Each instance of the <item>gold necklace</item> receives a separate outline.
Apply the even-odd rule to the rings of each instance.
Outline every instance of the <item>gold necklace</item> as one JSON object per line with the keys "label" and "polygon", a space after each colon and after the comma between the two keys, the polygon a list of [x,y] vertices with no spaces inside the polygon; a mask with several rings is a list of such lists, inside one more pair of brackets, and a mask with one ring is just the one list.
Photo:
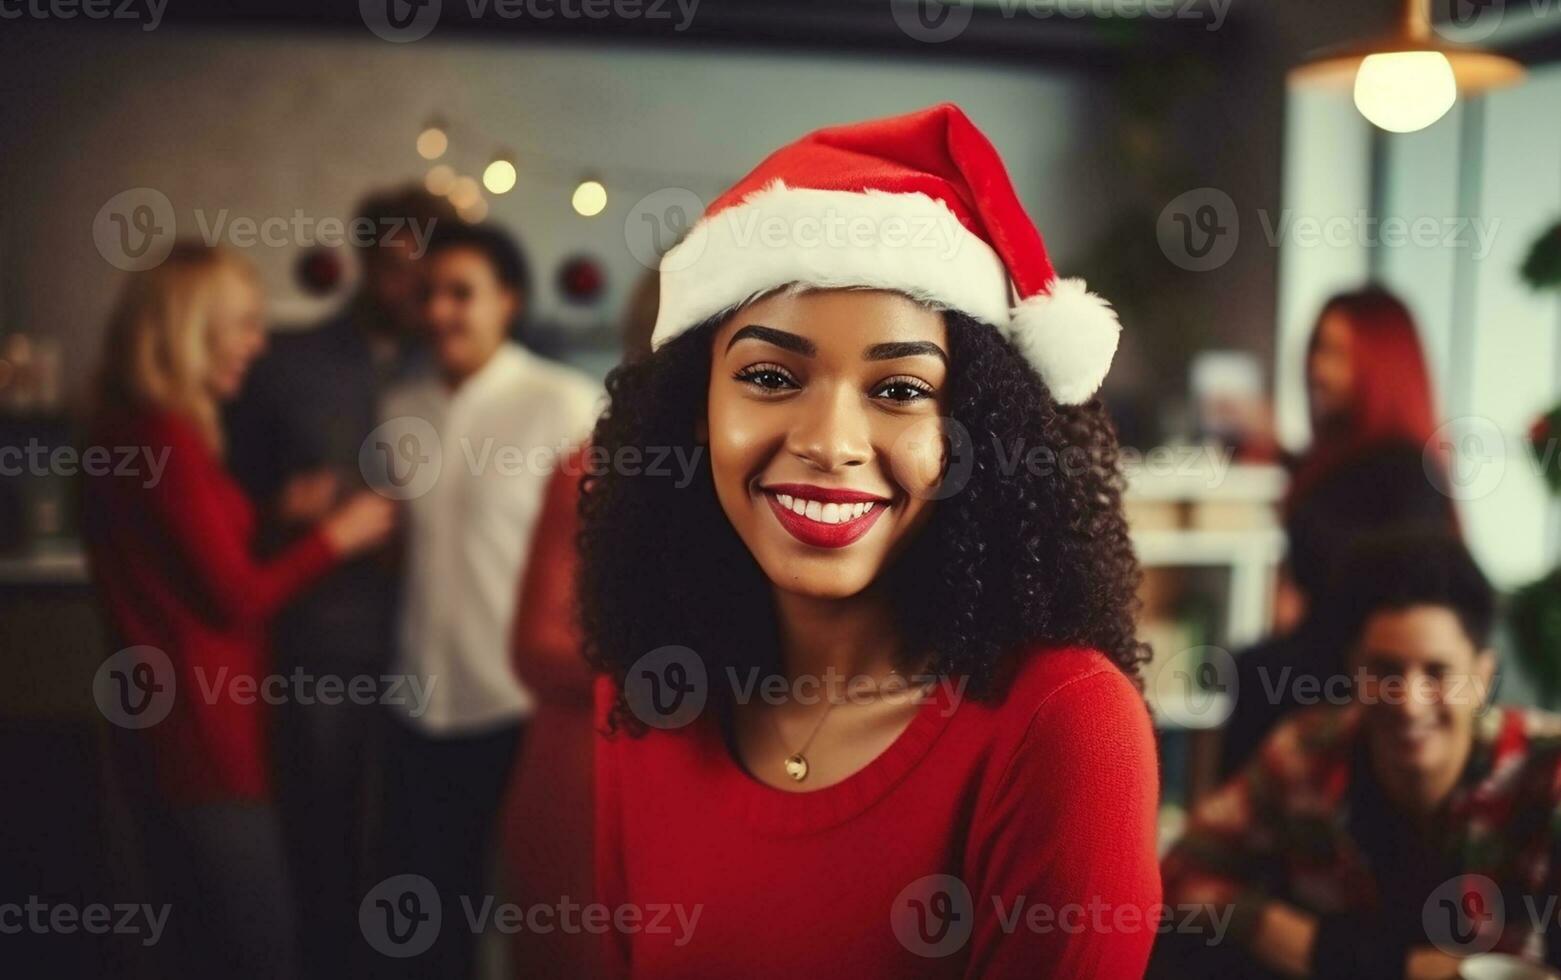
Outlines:
{"label": "gold necklace", "polygon": [[[794,781],[799,783],[805,780],[809,773],[809,764],[805,754],[824,723],[838,703],[831,698],[828,706],[800,748],[786,757],[783,764],[786,775]],[[778,741],[785,748],[785,740],[777,721],[772,713],[770,720]]]}

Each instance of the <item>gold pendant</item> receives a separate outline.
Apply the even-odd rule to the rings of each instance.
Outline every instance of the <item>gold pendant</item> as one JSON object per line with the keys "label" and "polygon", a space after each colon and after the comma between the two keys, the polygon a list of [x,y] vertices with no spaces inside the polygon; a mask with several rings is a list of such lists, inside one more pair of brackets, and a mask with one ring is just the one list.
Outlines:
{"label": "gold pendant", "polygon": [[804,756],[799,753],[790,756],[785,760],[784,764],[787,775],[794,781],[801,782],[806,779],[809,769],[808,763]]}

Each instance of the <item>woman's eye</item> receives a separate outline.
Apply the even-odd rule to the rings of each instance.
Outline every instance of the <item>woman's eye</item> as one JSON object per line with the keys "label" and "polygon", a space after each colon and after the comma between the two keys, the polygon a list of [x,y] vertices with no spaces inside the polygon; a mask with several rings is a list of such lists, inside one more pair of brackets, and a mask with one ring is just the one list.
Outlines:
{"label": "woman's eye", "polygon": [[759,364],[751,366],[738,372],[734,377],[739,381],[751,384],[767,391],[780,391],[798,387],[794,378],[783,368],[778,365]]}
{"label": "woman's eye", "polygon": [[933,394],[931,387],[918,379],[906,377],[888,378],[874,389],[873,396],[897,402],[910,402],[929,397]]}

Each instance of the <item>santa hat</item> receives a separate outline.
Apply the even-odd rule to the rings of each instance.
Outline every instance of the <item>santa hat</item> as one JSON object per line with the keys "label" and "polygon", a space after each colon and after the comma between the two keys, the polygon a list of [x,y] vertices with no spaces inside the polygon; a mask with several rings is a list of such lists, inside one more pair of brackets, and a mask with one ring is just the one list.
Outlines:
{"label": "santa hat", "polygon": [[684,239],[662,259],[660,306],[652,344],[658,347],[690,328],[779,287],[872,288],[895,291],[941,308],[959,310],[1004,331],[1035,367],[1057,401],[1074,405],[1088,400],[1101,385],[1117,347],[1120,325],[1109,303],[1086,289],[1082,280],[1057,278],[1037,229],[1023,210],[997,150],[956,105],[944,104],[905,115],[819,130],[777,151],[713,203]]}

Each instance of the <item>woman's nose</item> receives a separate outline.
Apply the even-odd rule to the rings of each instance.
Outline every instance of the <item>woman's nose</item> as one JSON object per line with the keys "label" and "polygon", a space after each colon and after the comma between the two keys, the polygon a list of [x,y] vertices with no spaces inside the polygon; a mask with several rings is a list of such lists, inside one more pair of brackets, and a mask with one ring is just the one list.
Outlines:
{"label": "woman's nose", "polygon": [[860,394],[851,386],[842,384],[826,386],[815,385],[798,405],[798,415],[788,435],[787,447],[789,452],[821,471],[827,472],[866,463],[872,456],[870,425]]}

